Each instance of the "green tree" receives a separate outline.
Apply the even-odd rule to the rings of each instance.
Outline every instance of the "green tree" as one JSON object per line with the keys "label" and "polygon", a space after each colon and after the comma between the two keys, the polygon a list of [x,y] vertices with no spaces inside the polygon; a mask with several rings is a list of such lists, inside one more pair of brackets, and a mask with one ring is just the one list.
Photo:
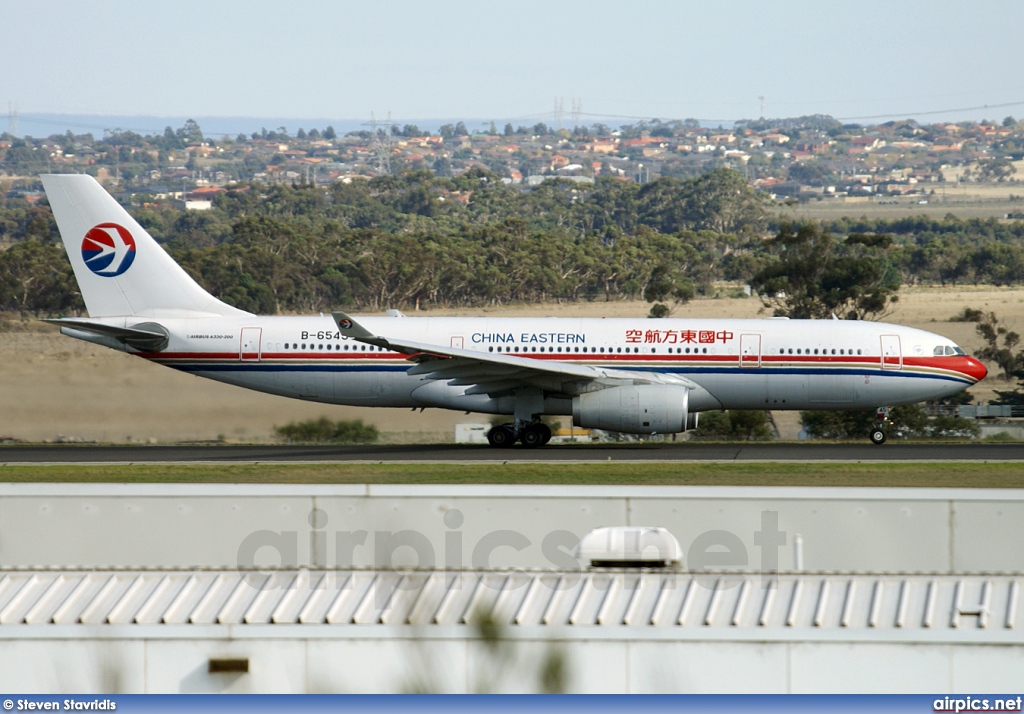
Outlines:
{"label": "green tree", "polygon": [[203,141],[203,135],[198,123],[192,119],[188,119],[182,127],[175,132],[175,136],[179,141],[179,147],[191,143]]}
{"label": "green tree", "polygon": [[84,309],[73,275],[62,246],[45,242],[33,237],[21,241],[0,253],[0,310],[35,315],[55,315]]}
{"label": "green tree", "polygon": [[766,307],[773,307],[775,315],[803,319],[824,319],[834,315],[842,319],[872,319],[882,316],[898,298],[899,275],[888,254],[891,241],[883,236],[852,235],[841,243],[815,223],[802,223],[795,229],[788,223],[782,225],[777,236],[767,244],[776,258],[751,278],[751,287],[760,296]]}

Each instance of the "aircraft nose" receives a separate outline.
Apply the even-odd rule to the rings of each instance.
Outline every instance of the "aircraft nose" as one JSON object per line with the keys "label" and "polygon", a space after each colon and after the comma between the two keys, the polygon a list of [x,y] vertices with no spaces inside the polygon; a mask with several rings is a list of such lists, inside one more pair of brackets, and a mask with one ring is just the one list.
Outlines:
{"label": "aircraft nose", "polygon": [[962,371],[969,376],[978,381],[979,381],[985,378],[988,370],[982,362],[973,357],[967,357],[965,367]]}

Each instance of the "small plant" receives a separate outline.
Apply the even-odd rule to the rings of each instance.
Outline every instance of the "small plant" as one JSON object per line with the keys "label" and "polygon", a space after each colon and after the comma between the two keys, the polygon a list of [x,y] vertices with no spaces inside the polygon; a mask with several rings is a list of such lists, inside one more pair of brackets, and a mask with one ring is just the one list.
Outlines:
{"label": "small plant", "polygon": [[376,426],[364,423],[361,419],[332,421],[326,417],[318,418],[274,427],[276,434],[287,442],[374,443],[379,439],[379,431]]}
{"label": "small plant", "polygon": [[950,318],[949,322],[970,322],[981,323],[985,316],[982,310],[967,307],[964,307],[962,311]]}
{"label": "small plant", "polygon": [[670,312],[670,308],[666,305],[662,303],[655,303],[651,308],[647,317],[649,318],[656,319],[665,318],[669,316]]}
{"label": "small plant", "polygon": [[982,441],[994,443],[1011,443],[1019,441],[1017,439],[1007,432],[1004,431],[989,435],[983,438]]}

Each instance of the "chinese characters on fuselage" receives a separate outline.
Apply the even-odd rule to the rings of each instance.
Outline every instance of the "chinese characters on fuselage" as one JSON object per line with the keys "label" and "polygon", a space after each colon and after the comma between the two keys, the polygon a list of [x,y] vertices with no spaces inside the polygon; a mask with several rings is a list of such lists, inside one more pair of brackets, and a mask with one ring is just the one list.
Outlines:
{"label": "chinese characters on fuselage", "polygon": [[734,335],[731,331],[699,330],[663,330],[651,329],[645,330],[634,329],[626,331],[626,343],[662,344],[713,344],[717,342],[725,343],[733,339]]}

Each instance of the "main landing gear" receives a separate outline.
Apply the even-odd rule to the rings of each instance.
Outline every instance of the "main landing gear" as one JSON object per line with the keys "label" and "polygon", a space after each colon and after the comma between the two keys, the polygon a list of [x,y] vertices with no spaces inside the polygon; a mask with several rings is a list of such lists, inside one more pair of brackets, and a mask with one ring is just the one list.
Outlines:
{"label": "main landing gear", "polygon": [[890,407],[879,407],[876,412],[876,418],[869,435],[871,442],[877,445],[884,444],[887,439],[887,435],[886,428],[892,424],[889,418]]}
{"label": "main landing gear", "polygon": [[493,427],[487,435],[490,446],[498,448],[505,448],[512,447],[518,440],[525,448],[536,448],[546,445],[550,440],[552,435],[549,427],[541,422],[534,422],[526,423],[518,420],[514,423],[506,424]]}

